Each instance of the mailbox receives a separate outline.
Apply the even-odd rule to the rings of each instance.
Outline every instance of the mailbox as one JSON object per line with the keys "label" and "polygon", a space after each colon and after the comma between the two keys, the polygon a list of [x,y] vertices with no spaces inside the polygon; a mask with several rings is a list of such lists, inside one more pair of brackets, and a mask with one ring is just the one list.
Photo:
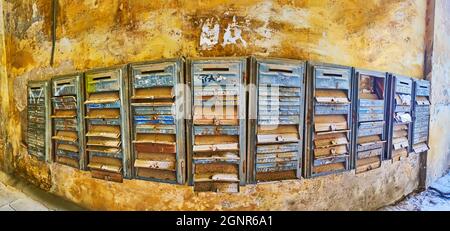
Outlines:
{"label": "mailbox", "polygon": [[353,113],[354,129],[353,134],[354,138],[353,143],[354,163],[357,173],[368,171],[380,167],[386,150],[386,146],[387,138],[386,134],[387,128],[386,118],[387,100],[386,93],[387,85],[386,79],[387,73],[371,71],[359,69],[355,69],[354,73],[354,95],[353,104],[354,108]]}
{"label": "mailbox", "polygon": [[412,118],[411,114],[412,106],[412,93],[413,85],[412,79],[404,76],[390,74],[390,95],[389,99],[390,101],[389,105],[390,109],[388,118],[389,122],[389,130],[387,158],[397,161],[408,156],[410,149],[410,144]]}
{"label": "mailbox", "polygon": [[128,91],[127,78],[127,66],[92,70],[85,73],[85,123],[86,151],[88,155],[88,167],[91,171],[92,177],[111,181],[122,182],[123,177],[131,178],[131,168],[129,152],[129,131],[128,116],[127,112],[128,106],[127,95]]}
{"label": "mailbox", "polygon": [[81,91],[81,83],[83,76],[82,74],[71,74],[73,75],[58,76],[53,78],[51,82],[52,92],[51,104],[52,108],[52,145],[53,155],[56,162],[76,168],[81,169],[85,169],[85,163],[86,159],[84,149],[84,124],[83,115],[84,111],[83,100],[83,95]]}
{"label": "mailbox", "polygon": [[131,129],[132,127],[132,151],[134,174],[135,177],[140,179],[183,184],[185,177],[185,133],[184,108],[185,104],[184,91],[184,74],[183,76],[184,63],[182,59],[175,59],[171,60],[163,60],[151,62],[135,63],[130,65],[131,77],[130,100],[131,98],[130,111],[132,114]]}
{"label": "mailbox", "polygon": [[27,110],[28,116],[27,133],[28,153],[36,157],[40,160],[44,160],[48,162],[52,161],[51,154],[51,145],[49,145],[51,137],[51,123],[49,123],[50,117],[49,102],[50,94],[48,81],[29,81],[27,88],[27,102],[28,100]]}
{"label": "mailbox", "polygon": [[246,94],[245,90],[246,74],[246,58],[210,58],[208,59],[192,59],[188,61],[189,72],[188,77],[188,82],[191,88],[190,113],[191,118],[188,122],[188,172],[190,184],[194,186],[194,191],[239,192],[239,185],[245,184],[244,164],[246,157]]}
{"label": "mailbox", "polygon": [[352,68],[348,67],[328,64],[313,63],[309,63],[307,67],[307,84],[308,88],[306,100],[307,118],[306,132],[308,137],[305,149],[304,160],[305,165],[304,172],[306,177],[313,177],[345,171],[350,169],[351,165],[351,154],[352,100],[352,93],[351,89],[352,83]]}
{"label": "mailbox", "polygon": [[248,156],[247,178],[250,183],[259,182],[301,178],[301,172],[303,141],[304,105],[305,89],[304,85],[305,79],[305,63],[300,61],[281,59],[266,59],[252,58],[252,74],[250,78],[249,97],[249,118],[248,141],[249,145]]}
{"label": "mailbox", "polygon": [[412,150],[416,153],[420,153],[425,152],[429,150],[428,143],[429,131],[430,109],[430,82],[425,80],[415,80],[414,83],[414,87],[413,114],[412,140]]}

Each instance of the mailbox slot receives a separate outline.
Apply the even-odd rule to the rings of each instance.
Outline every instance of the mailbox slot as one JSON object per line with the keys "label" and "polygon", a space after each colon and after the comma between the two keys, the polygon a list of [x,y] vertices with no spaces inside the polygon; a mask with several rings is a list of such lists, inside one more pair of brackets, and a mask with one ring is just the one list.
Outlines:
{"label": "mailbox slot", "polygon": [[420,153],[425,152],[429,150],[428,144],[429,132],[430,110],[430,82],[425,80],[416,80],[413,85],[414,85],[413,99],[412,105],[413,109],[412,114],[413,119],[412,134],[411,144],[412,150],[416,153]]}
{"label": "mailbox slot", "polygon": [[301,165],[302,161],[304,110],[305,84],[305,62],[286,59],[274,59],[252,58],[252,75],[250,79],[250,90],[249,95],[250,99],[249,108],[248,140],[249,144],[248,150],[249,154],[247,158],[247,177],[249,183],[253,183],[282,180],[297,179],[301,178],[301,174],[302,170]]}
{"label": "mailbox slot", "polygon": [[307,139],[305,156],[304,171],[305,177],[313,177],[346,171],[351,168],[352,144],[352,107],[353,103],[352,90],[352,72],[350,67],[340,66],[328,64],[309,63],[307,67],[307,82],[308,87],[306,105],[307,110],[308,108],[306,129]]}
{"label": "mailbox slot", "polygon": [[390,110],[388,118],[389,120],[389,132],[387,157],[395,161],[401,160],[402,158],[407,157],[411,149],[410,143],[411,139],[412,121],[413,121],[412,114],[412,106],[413,82],[411,78],[390,74],[390,102],[389,104]]}
{"label": "mailbox slot", "polygon": [[360,173],[372,170],[381,167],[381,162],[384,158],[384,153],[386,149],[387,137],[386,121],[388,88],[387,83],[387,73],[371,71],[360,69],[354,69],[355,80],[354,85],[354,96],[353,101],[357,103],[354,104],[354,119],[353,150],[354,154],[353,163],[356,173]]}
{"label": "mailbox slot", "polygon": [[192,116],[188,122],[188,168],[189,184],[194,186],[194,191],[235,192],[239,192],[239,185],[245,184],[244,164],[246,153],[246,143],[245,139],[246,131],[245,125],[246,105],[246,95],[244,87],[246,75],[246,60],[238,58],[213,58],[211,59],[191,59],[188,64],[189,70],[188,79],[192,92],[189,108]]}
{"label": "mailbox slot", "polygon": [[132,138],[133,173],[135,178],[146,180],[170,183],[175,183],[184,184],[185,180],[185,147],[183,131],[185,131],[184,118],[184,74],[184,62],[182,59],[162,60],[147,62],[130,64],[131,82],[131,99],[130,110],[132,118],[131,124],[132,132]]}
{"label": "mailbox slot", "polygon": [[88,161],[87,167],[90,169],[92,177],[109,181],[122,182],[124,177],[131,178],[130,154],[128,140],[128,117],[127,113],[128,99],[127,94],[128,90],[127,83],[127,68],[124,66],[93,70],[85,72],[85,99],[84,103],[85,111],[85,137],[86,143],[85,148]]}
{"label": "mailbox slot", "polygon": [[85,141],[84,136],[84,121],[83,119],[84,109],[83,105],[84,99],[81,87],[83,79],[83,74],[70,74],[72,75],[58,76],[53,78],[51,83],[52,87],[52,116],[53,130],[52,137],[53,149],[56,162],[76,168],[85,170],[87,158],[85,155],[85,150],[84,145]]}
{"label": "mailbox slot", "polygon": [[40,160],[44,160],[50,163],[53,159],[51,153],[51,145],[49,145],[51,138],[51,130],[50,115],[51,111],[47,108],[50,108],[50,96],[49,83],[46,81],[29,81],[27,87],[27,103],[28,116],[27,133],[28,153]]}

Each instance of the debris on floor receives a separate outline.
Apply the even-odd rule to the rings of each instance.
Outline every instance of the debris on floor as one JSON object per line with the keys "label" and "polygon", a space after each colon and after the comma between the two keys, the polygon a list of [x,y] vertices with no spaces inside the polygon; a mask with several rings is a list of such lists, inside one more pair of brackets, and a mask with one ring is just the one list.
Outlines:
{"label": "debris on floor", "polygon": [[450,170],[448,173],[429,186],[428,189],[422,192],[410,195],[400,202],[394,205],[388,206],[379,210],[386,211],[450,211]]}

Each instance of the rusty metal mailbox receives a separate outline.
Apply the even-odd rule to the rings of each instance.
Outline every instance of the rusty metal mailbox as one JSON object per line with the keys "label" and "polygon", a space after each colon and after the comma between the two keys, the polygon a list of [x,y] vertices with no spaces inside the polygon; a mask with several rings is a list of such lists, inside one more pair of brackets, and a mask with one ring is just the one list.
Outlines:
{"label": "rusty metal mailbox", "polygon": [[194,191],[239,192],[239,184],[245,184],[244,164],[246,157],[246,94],[245,90],[246,74],[246,58],[211,58],[209,59],[189,59],[189,70],[188,81],[192,92],[190,102],[192,120],[188,120],[188,172],[190,184],[194,186]]}
{"label": "rusty metal mailbox", "polygon": [[49,102],[50,94],[48,81],[29,81],[27,88],[27,102],[28,100],[27,110],[28,116],[27,133],[28,153],[36,157],[40,160],[44,160],[48,162],[52,161],[51,154],[51,145],[49,145],[51,137],[51,123],[49,122],[50,118]]}
{"label": "rusty metal mailbox", "polygon": [[81,169],[85,169],[85,161],[86,161],[84,149],[84,127],[83,114],[84,110],[83,103],[83,95],[81,91],[81,82],[84,74],[74,74],[72,75],[58,76],[53,78],[51,83],[52,87],[52,96],[51,100],[52,112],[52,116],[51,114],[53,128],[52,135],[53,155],[56,162],[76,168]]}
{"label": "rusty metal mailbox", "polygon": [[308,76],[307,81],[308,88],[306,106],[308,110],[306,131],[308,137],[306,145],[304,158],[305,168],[305,177],[311,177],[325,175],[349,170],[351,166],[351,137],[352,117],[351,102],[352,96],[351,91],[352,81],[352,67],[347,67],[328,64],[309,63],[307,72]]}
{"label": "rusty metal mailbox", "polygon": [[429,150],[428,143],[429,131],[430,109],[430,82],[426,80],[415,80],[413,86],[414,84],[414,91],[413,110],[412,114],[413,118],[412,137],[411,142],[412,150],[416,153],[420,153],[425,152]]}
{"label": "rusty metal mailbox", "polygon": [[305,63],[300,61],[281,59],[266,59],[252,58],[252,73],[249,88],[249,103],[248,156],[247,179],[250,183],[259,182],[301,178],[302,151],[303,141],[304,104],[305,90],[304,83]]}
{"label": "rusty metal mailbox", "polygon": [[91,171],[92,177],[111,181],[122,182],[123,177],[131,178],[130,159],[128,148],[129,144],[128,115],[127,111],[128,107],[127,95],[128,91],[127,80],[127,66],[92,70],[85,73],[85,103],[86,151],[88,155],[88,167]]}
{"label": "rusty metal mailbox", "polygon": [[163,60],[151,62],[137,63],[130,65],[131,77],[130,99],[131,99],[130,109],[132,120],[131,128],[132,150],[134,176],[140,179],[183,184],[185,177],[185,148],[184,93],[184,81],[183,68],[184,63],[182,59],[176,59],[172,60]]}
{"label": "rusty metal mailbox", "polygon": [[354,108],[353,113],[354,129],[353,134],[354,138],[353,143],[354,162],[356,173],[365,172],[380,167],[383,159],[386,148],[386,124],[386,108],[387,100],[386,93],[387,85],[386,79],[387,73],[355,69],[354,80],[354,95],[353,104]]}
{"label": "rusty metal mailbox", "polygon": [[389,125],[388,147],[387,158],[396,161],[408,156],[410,149],[410,143],[412,119],[411,113],[412,107],[412,97],[413,83],[411,78],[390,74],[390,90],[389,104],[390,110],[388,115]]}

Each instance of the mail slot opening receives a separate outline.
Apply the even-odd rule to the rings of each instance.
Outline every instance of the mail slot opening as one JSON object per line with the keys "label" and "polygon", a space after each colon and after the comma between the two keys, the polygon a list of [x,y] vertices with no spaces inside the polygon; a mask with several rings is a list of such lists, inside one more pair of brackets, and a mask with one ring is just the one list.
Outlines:
{"label": "mail slot opening", "polygon": [[323,73],[324,76],[331,77],[340,77],[338,78],[343,77],[343,75],[338,73],[325,73],[327,72]]}
{"label": "mail slot opening", "polygon": [[60,82],[55,85],[60,86],[70,85],[72,83],[70,82]]}
{"label": "mail slot opening", "polygon": [[103,76],[99,77],[95,77],[91,78],[94,80],[92,81],[97,81],[111,79],[111,76]]}
{"label": "mail slot opening", "polygon": [[215,67],[216,68],[212,67],[210,68],[203,68],[203,71],[219,72],[222,71],[229,71],[229,68],[225,68]]}
{"label": "mail slot opening", "polygon": [[269,72],[276,72],[289,73],[293,73],[293,70],[284,69],[276,68],[269,68]]}
{"label": "mail slot opening", "polygon": [[142,71],[141,74],[146,75],[161,73],[163,73],[166,71],[163,69],[156,69],[158,70],[154,70]]}

